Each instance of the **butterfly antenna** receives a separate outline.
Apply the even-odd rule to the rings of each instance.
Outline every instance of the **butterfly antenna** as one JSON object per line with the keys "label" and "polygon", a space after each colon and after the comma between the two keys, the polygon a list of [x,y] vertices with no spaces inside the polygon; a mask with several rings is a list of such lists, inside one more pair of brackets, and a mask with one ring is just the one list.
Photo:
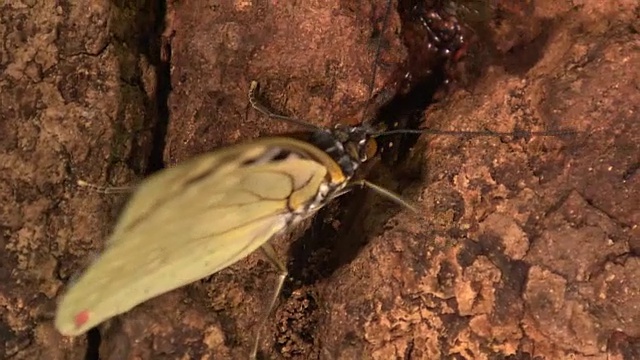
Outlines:
{"label": "butterfly antenna", "polygon": [[322,128],[316,126],[310,123],[294,118],[283,115],[278,114],[274,112],[269,109],[259,101],[259,83],[256,81],[252,81],[250,85],[249,93],[248,94],[249,102],[254,109],[266,116],[270,118],[279,120],[303,127],[309,128],[313,130],[322,130]]}
{"label": "butterfly antenna", "polygon": [[555,136],[559,137],[576,135],[577,131],[571,130],[560,130],[538,131],[529,131],[517,130],[510,132],[497,132],[488,130],[486,131],[454,131],[425,129],[398,129],[396,130],[385,131],[374,135],[377,136],[383,136],[401,134],[419,134],[442,135],[467,136],[471,137],[492,136],[492,137],[507,136],[523,137],[525,138],[533,136]]}
{"label": "butterfly antenna", "polygon": [[377,41],[372,68],[370,82],[368,86],[368,93],[367,100],[365,104],[365,110],[362,116],[361,123],[365,122],[365,117],[367,113],[366,109],[370,106],[375,84],[377,73],[377,68],[382,46],[383,33],[386,27],[391,11],[391,7],[392,1],[388,0],[380,32],[378,35]]}

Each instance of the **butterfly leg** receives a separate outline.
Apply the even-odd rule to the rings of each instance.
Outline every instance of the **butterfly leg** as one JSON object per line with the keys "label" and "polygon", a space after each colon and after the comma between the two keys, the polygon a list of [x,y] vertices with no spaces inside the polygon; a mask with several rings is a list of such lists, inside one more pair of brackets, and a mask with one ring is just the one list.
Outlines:
{"label": "butterfly leg", "polygon": [[415,212],[417,212],[416,208],[408,202],[404,200],[401,196],[391,191],[373,183],[366,180],[357,180],[350,183],[349,186],[337,194],[336,196],[342,195],[350,191],[354,187],[358,186],[363,188],[367,188],[371,189],[377,193],[390,200],[394,202]]}
{"label": "butterfly leg", "polygon": [[266,311],[259,323],[253,348],[249,359],[256,359],[257,354],[260,343],[260,335],[279,297],[288,273],[285,265],[279,260],[277,255],[271,244],[266,243],[260,247],[262,251],[271,263],[277,268],[279,272],[277,285]]}
{"label": "butterfly leg", "polygon": [[87,188],[99,193],[104,194],[114,194],[127,193],[132,192],[135,188],[135,186],[122,186],[118,187],[102,186],[89,183],[83,180],[77,180],[76,184],[80,187]]}
{"label": "butterfly leg", "polygon": [[268,117],[272,118],[277,118],[283,116],[273,112],[264,105],[259,101],[259,83],[256,81],[252,81],[250,85],[248,96],[249,102],[252,107],[257,111]]}
{"label": "butterfly leg", "polygon": [[283,115],[278,114],[272,111],[264,105],[259,101],[259,83],[256,81],[251,81],[250,88],[248,94],[249,103],[254,109],[266,116],[270,118],[281,120],[287,122],[300,126],[316,130],[319,128],[314,125],[298,119],[291,117]]}

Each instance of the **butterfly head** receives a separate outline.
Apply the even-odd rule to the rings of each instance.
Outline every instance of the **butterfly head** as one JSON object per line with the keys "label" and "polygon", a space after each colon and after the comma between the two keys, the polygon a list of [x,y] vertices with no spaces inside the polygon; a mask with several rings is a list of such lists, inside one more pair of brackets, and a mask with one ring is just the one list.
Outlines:
{"label": "butterfly head", "polygon": [[329,155],[340,167],[347,178],[351,178],[359,166],[375,155],[377,149],[376,142],[372,135],[375,131],[366,125],[353,126],[339,125],[330,130],[319,130],[313,133],[311,137],[311,142]]}

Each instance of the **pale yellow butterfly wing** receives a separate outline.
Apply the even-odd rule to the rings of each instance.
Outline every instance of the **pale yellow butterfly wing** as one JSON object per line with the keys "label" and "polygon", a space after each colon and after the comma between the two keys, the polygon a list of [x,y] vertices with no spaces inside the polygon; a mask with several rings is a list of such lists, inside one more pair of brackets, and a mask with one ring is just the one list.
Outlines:
{"label": "pale yellow butterfly wing", "polygon": [[321,163],[304,157],[290,156],[283,159],[270,160],[274,152],[283,149],[297,153],[314,150],[306,143],[286,138],[267,138],[248,144],[234,146],[200,156],[175,167],[161,171],[141,183],[123,213],[104,251],[62,298],[57,310],[55,322],[56,328],[65,335],[78,335],[111,317],[124,312],[151,298],[212,274],[240,260],[269,240],[273,235],[287,226],[294,217],[292,211],[313,199],[325,177],[327,170]]}

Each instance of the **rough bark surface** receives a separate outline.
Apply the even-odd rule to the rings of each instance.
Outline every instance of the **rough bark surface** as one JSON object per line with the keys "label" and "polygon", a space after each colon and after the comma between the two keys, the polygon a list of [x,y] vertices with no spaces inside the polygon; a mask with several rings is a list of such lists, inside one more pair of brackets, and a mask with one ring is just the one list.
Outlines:
{"label": "rough bark surface", "polygon": [[[553,0],[501,1],[476,20],[464,59],[449,68],[454,85],[426,110],[421,126],[443,130],[541,131],[570,128],[578,132],[568,136],[486,137],[423,135],[399,161],[373,163],[368,178],[399,192],[420,209],[416,215],[366,192],[349,195],[275,244],[292,273],[268,326],[263,331],[263,358],[328,359],[639,359],[640,353],[640,259],[640,8],[636,0],[558,2]],[[169,166],[216,147],[265,135],[301,130],[250,111],[247,96],[250,80],[260,80],[267,101],[276,109],[320,126],[360,122],[366,110],[378,36],[383,39],[373,94],[385,100],[406,90],[399,86],[420,52],[403,12],[411,1],[393,2],[388,23],[380,32],[386,1],[292,1],[139,2],[98,0],[46,2],[6,0],[0,8],[0,359],[176,359],[181,358],[246,359],[276,276],[273,268],[259,253],[204,280],[153,299],[104,324],[90,336],[67,338],[57,334],[52,323],[57,297],[102,248],[126,196],[101,194],[75,186],[79,178],[98,184],[127,185],[163,164]]]}

